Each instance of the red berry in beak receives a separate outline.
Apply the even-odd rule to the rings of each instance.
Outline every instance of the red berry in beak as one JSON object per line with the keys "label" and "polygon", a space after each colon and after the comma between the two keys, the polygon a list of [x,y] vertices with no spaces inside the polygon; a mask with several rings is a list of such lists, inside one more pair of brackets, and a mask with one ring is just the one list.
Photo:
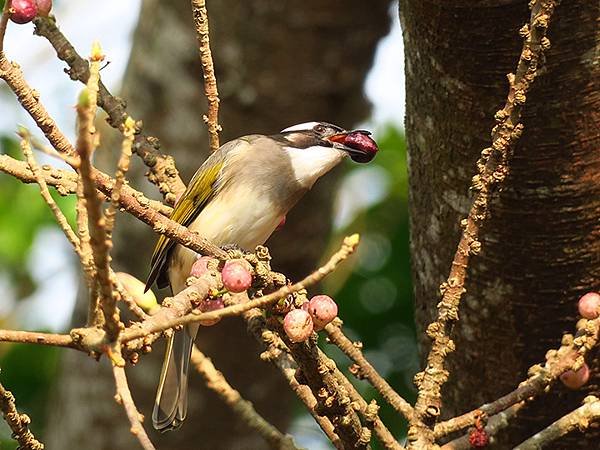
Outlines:
{"label": "red berry in beak", "polygon": [[371,161],[375,156],[378,151],[378,147],[375,141],[371,138],[367,132],[360,130],[358,131],[353,131],[347,135],[343,143],[348,147],[359,151],[355,153],[351,153],[351,157],[354,162],[365,163]]}

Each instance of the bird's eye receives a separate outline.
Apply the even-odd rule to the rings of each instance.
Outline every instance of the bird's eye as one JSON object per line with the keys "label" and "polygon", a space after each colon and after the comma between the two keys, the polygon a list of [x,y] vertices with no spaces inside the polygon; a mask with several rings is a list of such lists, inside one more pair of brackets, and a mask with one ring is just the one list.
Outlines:
{"label": "bird's eye", "polygon": [[318,125],[314,127],[314,129],[317,133],[322,134],[326,131],[326,128],[322,125]]}

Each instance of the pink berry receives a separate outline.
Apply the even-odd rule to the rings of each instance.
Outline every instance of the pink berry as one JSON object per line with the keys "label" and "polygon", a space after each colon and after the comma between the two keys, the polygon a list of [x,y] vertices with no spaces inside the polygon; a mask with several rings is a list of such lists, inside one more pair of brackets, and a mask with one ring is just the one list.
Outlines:
{"label": "pink berry", "polygon": [[244,260],[237,259],[239,260],[227,260],[222,271],[222,279],[224,287],[229,291],[235,293],[239,293],[248,289],[252,283],[252,277],[249,264]]}
{"label": "pink berry", "polygon": [[[204,312],[208,312],[217,310],[222,309],[225,307],[224,303],[221,297],[217,297],[219,298],[213,299],[203,300],[199,305],[200,311]],[[216,318],[212,319],[199,320],[199,324],[205,326],[210,326],[214,325],[219,322],[222,318]]]}
{"label": "pink berry", "polygon": [[35,0],[12,0],[10,7],[10,19],[14,22],[18,24],[24,24],[29,22],[34,19],[38,12],[37,4],[36,4]]}
{"label": "pink berry", "polygon": [[470,431],[469,436],[469,443],[472,448],[482,448],[487,446],[489,442],[489,437],[485,429],[481,428],[475,428]]}
{"label": "pink berry", "polygon": [[284,331],[292,342],[303,342],[309,338],[313,331],[313,321],[309,313],[302,309],[295,309],[288,312],[285,317],[283,323]]}
{"label": "pink berry", "polygon": [[338,313],[338,306],[332,298],[326,295],[319,295],[312,297],[309,303],[308,310],[311,316],[315,326],[315,330],[318,331],[322,329],[336,317]]}
{"label": "pink berry", "polygon": [[590,373],[589,367],[584,363],[580,369],[576,371],[572,370],[569,370],[563,373],[560,377],[561,382],[567,387],[571,389],[576,390],[582,387],[589,381]]}
{"label": "pink berry", "polygon": [[36,0],[36,3],[38,11],[38,16],[40,16],[47,17],[49,14],[51,10],[52,6],[52,0]]}
{"label": "pink berry", "polygon": [[593,292],[589,292],[581,297],[578,302],[578,307],[579,313],[583,318],[588,319],[597,319],[600,315],[600,294]]}
{"label": "pink berry", "polygon": [[190,271],[190,275],[196,277],[200,277],[208,271],[208,265],[210,261],[214,260],[213,258],[206,256],[200,256],[194,263]]}

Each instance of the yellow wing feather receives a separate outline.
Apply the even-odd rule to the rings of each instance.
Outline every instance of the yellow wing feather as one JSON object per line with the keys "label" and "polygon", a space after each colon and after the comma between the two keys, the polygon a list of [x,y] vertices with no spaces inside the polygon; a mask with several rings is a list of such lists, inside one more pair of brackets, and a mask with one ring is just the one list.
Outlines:
{"label": "yellow wing feather", "polygon": [[[202,210],[218,188],[218,182],[220,174],[224,164],[222,153],[219,152],[212,155],[198,170],[191,180],[186,190],[179,200],[170,216],[170,218],[184,226],[189,226]],[[164,235],[160,235],[154,250],[151,261],[151,270],[146,285],[146,291],[156,279],[160,288],[165,287],[168,283],[165,277],[166,264],[169,256],[169,252],[175,242]]]}

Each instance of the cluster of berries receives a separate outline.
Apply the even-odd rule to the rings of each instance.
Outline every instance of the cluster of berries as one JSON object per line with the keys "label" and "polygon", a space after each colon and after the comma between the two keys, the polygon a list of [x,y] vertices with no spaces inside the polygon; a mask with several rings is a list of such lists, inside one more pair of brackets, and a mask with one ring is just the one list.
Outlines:
{"label": "cluster of berries", "polygon": [[[331,297],[324,295],[313,296],[309,301],[304,303],[301,308],[293,309],[286,313],[283,322],[284,331],[292,342],[301,342],[307,340],[313,332],[321,330],[337,316],[338,310],[337,304]],[[237,293],[244,292],[252,286],[252,269],[249,263],[241,258],[226,261],[221,271],[221,275],[224,288],[231,293]],[[211,261],[216,261],[209,257],[203,256],[198,258],[192,267],[190,275],[198,278],[208,271]],[[199,305],[199,309],[204,312],[221,309],[225,306],[221,297],[205,300]],[[216,324],[220,319],[200,321],[203,326],[210,326]]]}

